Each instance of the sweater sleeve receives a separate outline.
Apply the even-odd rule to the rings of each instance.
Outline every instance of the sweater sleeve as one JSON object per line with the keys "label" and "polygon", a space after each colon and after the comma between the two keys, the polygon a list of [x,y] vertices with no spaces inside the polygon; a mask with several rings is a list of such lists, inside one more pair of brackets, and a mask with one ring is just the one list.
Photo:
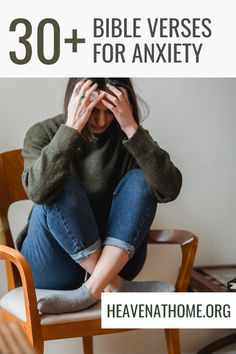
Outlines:
{"label": "sweater sleeve", "polygon": [[51,140],[44,126],[40,122],[29,129],[24,140],[24,147],[22,153],[24,160],[24,169],[22,177],[23,185],[28,196],[32,201],[39,204],[44,203],[50,203],[55,197],[62,186],[66,176],[69,172],[70,163],[77,148],[82,138],[77,131],[63,124],[61,125],[52,139]]}
{"label": "sweater sleeve", "polygon": [[182,177],[180,172],[171,161],[168,153],[159,147],[159,145],[153,140],[148,131],[144,129],[140,124],[134,135],[129,139],[124,139],[122,143],[129,152],[135,159],[138,164],[143,171],[151,192],[158,202],[163,203],[171,201],[178,197],[182,183]]}

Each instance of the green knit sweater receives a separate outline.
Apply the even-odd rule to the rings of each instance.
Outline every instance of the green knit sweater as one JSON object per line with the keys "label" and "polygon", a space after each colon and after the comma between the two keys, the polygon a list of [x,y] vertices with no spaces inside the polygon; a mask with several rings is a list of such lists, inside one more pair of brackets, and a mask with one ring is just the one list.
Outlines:
{"label": "green knit sweater", "polygon": [[151,193],[159,203],[169,202],[178,196],[182,181],[181,174],[171,161],[167,152],[160,148],[147,131],[140,124],[134,135],[129,140],[121,129],[115,118],[111,124],[102,134],[96,135],[96,142],[85,143],[83,138],[76,130],[65,125],[63,114],[36,124],[28,130],[24,142],[23,154],[24,160],[23,184],[29,198],[34,202],[39,204],[52,202],[60,191],[67,175],[72,174],[84,185],[93,210],[98,223],[105,226],[111,204],[113,192],[117,184],[127,171],[134,168],[142,168]]}

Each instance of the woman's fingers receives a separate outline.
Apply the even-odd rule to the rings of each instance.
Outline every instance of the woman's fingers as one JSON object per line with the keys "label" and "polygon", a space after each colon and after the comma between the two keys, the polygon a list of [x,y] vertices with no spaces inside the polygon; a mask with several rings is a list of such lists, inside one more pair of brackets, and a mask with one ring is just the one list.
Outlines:
{"label": "woman's fingers", "polygon": [[80,111],[82,107],[86,108],[86,105],[88,102],[92,93],[97,89],[97,83],[94,83],[91,87],[92,81],[93,80],[87,80],[82,86],[79,92],[76,97],[77,97],[76,102],[76,117]]}
{"label": "woman's fingers", "polygon": [[120,86],[119,85],[119,89],[122,91],[125,98],[128,99],[128,93],[126,89],[124,87]]}
{"label": "woman's fingers", "polygon": [[106,93],[105,91],[101,91],[99,95],[93,100],[90,103],[87,108],[90,111],[92,111],[95,106],[104,98]]}
{"label": "woman's fingers", "polygon": [[89,89],[93,82],[92,80],[87,80],[82,86],[80,90],[79,90],[77,94],[79,97],[80,98],[84,96],[85,96],[87,90]]}
{"label": "woman's fingers", "polygon": [[107,84],[108,89],[115,94],[115,96],[119,99],[121,99],[123,95],[123,92],[118,89],[114,86],[109,84]]}
{"label": "woman's fingers", "polygon": [[113,112],[113,110],[115,107],[109,102],[104,99],[101,100],[101,101],[107,108]]}
{"label": "woman's fingers", "polygon": [[135,127],[133,126],[138,124],[135,121],[133,116],[132,107],[129,100],[127,91],[125,88],[121,87],[117,88],[111,85],[107,86],[110,92],[106,92],[106,94],[105,99],[102,99],[102,103],[112,112],[119,124],[121,128],[125,133],[130,135],[130,127]]}
{"label": "woman's fingers", "polygon": [[83,103],[85,104],[89,102],[92,95],[96,90],[98,86],[98,85],[99,84],[95,83],[85,92],[84,96],[85,94],[84,100],[83,98]]}
{"label": "woman's fingers", "polygon": [[85,127],[88,122],[91,115],[92,111],[97,104],[101,101],[105,94],[105,92],[101,92],[94,100],[90,101],[90,102],[86,108],[85,112],[82,117],[83,124]]}
{"label": "woman's fingers", "polygon": [[124,87],[120,86],[119,85],[119,89],[116,87],[111,85],[107,85],[108,89],[115,95],[113,95],[108,92],[106,92],[106,98],[110,100],[115,106],[120,102],[118,101],[123,101],[124,98],[127,101],[129,101],[127,90]]}
{"label": "woman's fingers", "polygon": [[81,80],[75,87],[71,98],[68,107],[67,120],[66,124],[71,127],[81,132],[87,123],[91,114],[92,110],[97,103],[104,97],[105,92],[100,94],[97,98],[91,101],[91,96],[97,89],[98,85],[91,80],[86,80],[85,82]]}
{"label": "woman's fingers", "polygon": [[72,99],[78,95],[78,93],[81,89],[85,82],[85,80],[80,80],[75,86],[72,93],[71,98]]}
{"label": "woman's fingers", "polygon": [[106,93],[106,98],[110,101],[115,105],[117,105],[119,101],[117,97],[113,95],[108,93],[107,91]]}

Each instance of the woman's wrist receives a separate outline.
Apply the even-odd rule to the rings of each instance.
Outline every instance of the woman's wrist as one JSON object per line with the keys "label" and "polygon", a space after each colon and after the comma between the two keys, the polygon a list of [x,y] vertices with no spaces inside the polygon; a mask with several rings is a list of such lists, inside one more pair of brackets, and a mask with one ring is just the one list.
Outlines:
{"label": "woman's wrist", "polygon": [[67,121],[65,124],[67,126],[76,130],[77,130],[78,134],[79,132],[80,134],[83,129],[83,127],[77,123],[78,124],[72,124],[72,123]]}
{"label": "woman's wrist", "polygon": [[126,135],[128,138],[129,139],[135,134],[138,128],[138,125],[135,121],[133,124],[127,127],[123,130]]}

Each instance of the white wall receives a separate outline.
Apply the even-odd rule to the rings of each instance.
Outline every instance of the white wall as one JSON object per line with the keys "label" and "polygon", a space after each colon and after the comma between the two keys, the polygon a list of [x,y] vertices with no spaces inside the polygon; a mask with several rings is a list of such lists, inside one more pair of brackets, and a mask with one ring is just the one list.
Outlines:
{"label": "white wall", "polygon": [[[170,153],[173,161],[180,169],[183,175],[183,186],[181,194],[175,202],[160,206],[152,227],[189,229],[198,235],[200,241],[196,264],[235,263],[235,239],[236,219],[234,215],[236,195],[234,184],[236,180],[236,141],[235,137],[236,125],[236,80],[232,79],[134,79],[137,90],[150,107],[150,116],[145,120],[144,125],[159,144]],[[61,111],[66,79],[0,79],[0,152],[21,147],[26,130],[36,122],[52,116]],[[162,330],[145,330],[95,338],[95,353],[130,354],[134,353],[161,354],[165,352],[165,342]],[[175,248],[161,247],[156,250],[150,247],[150,254],[140,278],[151,279],[158,272],[160,278],[174,280],[180,257]],[[226,330],[181,330],[183,353],[194,353],[209,341],[232,331]],[[46,354],[55,353],[60,347],[60,352],[80,353],[82,349],[80,339],[61,341],[46,343]],[[11,209],[10,220],[14,220],[13,233],[17,234],[23,223],[31,203],[27,203],[23,208],[18,205]],[[1,281],[0,294],[5,291],[5,281]],[[0,271],[1,280],[5,278],[2,265]]]}

